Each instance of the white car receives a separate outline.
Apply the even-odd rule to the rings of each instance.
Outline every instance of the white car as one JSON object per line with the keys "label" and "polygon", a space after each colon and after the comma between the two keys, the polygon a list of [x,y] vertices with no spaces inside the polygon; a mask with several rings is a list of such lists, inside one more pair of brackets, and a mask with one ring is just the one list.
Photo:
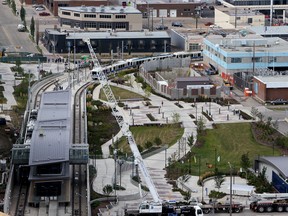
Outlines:
{"label": "white car", "polygon": [[46,9],[43,7],[38,7],[34,10],[39,11],[44,11]]}

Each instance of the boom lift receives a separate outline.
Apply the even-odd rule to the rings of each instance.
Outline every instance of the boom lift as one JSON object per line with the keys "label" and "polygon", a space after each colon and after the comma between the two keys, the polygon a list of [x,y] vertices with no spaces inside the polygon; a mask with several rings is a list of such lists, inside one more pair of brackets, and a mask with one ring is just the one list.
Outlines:
{"label": "boom lift", "polygon": [[83,41],[87,43],[91,56],[92,60],[94,64],[94,70],[96,69],[98,75],[98,79],[100,83],[110,105],[112,110],[113,115],[114,115],[121,130],[124,136],[126,136],[132,152],[135,159],[135,164],[137,164],[140,169],[151,194],[154,202],[149,202],[149,208],[147,208],[147,202],[141,204],[139,209],[140,213],[162,213],[162,202],[157,191],[150,175],[145,165],[142,157],[139,151],[133,136],[129,128],[129,123],[125,122],[122,115],[120,114],[115,97],[110,87],[106,76],[102,69],[102,68],[93,49],[89,39],[83,39]]}

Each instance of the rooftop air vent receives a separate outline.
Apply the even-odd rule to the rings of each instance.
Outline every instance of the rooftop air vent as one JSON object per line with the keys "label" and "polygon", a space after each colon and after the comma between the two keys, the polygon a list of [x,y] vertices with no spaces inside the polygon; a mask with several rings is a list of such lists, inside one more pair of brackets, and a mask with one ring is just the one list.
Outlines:
{"label": "rooftop air vent", "polygon": [[92,7],[91,10],[92,12],[96,12],[96,8]]}

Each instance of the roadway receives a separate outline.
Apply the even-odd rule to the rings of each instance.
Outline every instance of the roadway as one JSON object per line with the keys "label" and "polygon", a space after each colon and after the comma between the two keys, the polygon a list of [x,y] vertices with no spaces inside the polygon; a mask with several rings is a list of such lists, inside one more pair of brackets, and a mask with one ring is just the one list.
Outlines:
{"label": "roadway", "polygon": [[[18,32],[17,29],[18,24],[21,23],[20,19],[21,18],[14,15],[13,16],[12,9],[7,5],[1,5],[0,10],[1,17],[0,22],[0,49],[5,48],[7,52],[31,52],[35,53],[38,52],[36,48],[36,46],[31,40],[27,32]],[[20,6],[19,8],[17,4],[17,9],[20,10]],[[29,25],[27,24],[27,25],[29,29]]]}

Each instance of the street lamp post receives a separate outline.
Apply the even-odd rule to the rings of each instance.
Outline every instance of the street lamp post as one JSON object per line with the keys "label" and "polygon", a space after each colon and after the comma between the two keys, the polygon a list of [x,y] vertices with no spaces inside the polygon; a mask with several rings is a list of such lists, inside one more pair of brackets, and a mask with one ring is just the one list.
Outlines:
{"label": "street lamp post", "polygon": [[230,216],[232,216],[232,166],[230,162],[228,162],[228,163],[230,170],[230,205],[229,212]]}
{"label": "street lamp post", "polygon": [[119,169],[120,173],[120,191],[122,187],[121,186],[121,171],[122,165],[123,165],[125,161],[121,159],[122,160],[118,160],[118,163],[120,167],[120,171]]}

